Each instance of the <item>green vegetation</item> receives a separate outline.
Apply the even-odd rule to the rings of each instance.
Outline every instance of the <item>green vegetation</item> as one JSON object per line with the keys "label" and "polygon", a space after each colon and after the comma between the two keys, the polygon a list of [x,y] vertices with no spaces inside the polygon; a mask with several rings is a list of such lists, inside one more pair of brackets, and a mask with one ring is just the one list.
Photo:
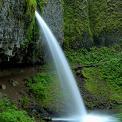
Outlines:
{"label": "green vegetation", "polygon": [[89,50],[88,50],[84,48],[74,51],[75,50],[66,50],[66,54],[70,62],[74,64],[84,64],[82,65],[91,64],[97,64],[101,63],[100,64],[108,61],[114,58],[119,57],[117,58],[121,57],[121,45],[115,45],[115,46],[108,48],[109,47],[104,47],[98,48],[94,47]]}
{"label": "green vegetation", "polygon": [[55,108],[56,106],[56,104],[59,104],[55,101],[59,100],[60,103],[60,98],[59,83],[55,75],[55,73],[50,73],[52,72],[48,73],[48,72],[44,70],[43,72],[39,73],[31,78],[30,77],[27,81],[27,85],[29,88],[31,93],[32,92],[35,96],[35,97],[39,103],[41,103],[43,106],[48,107]]}
{"label": "green vegetation", "polygon": [[35,0],[37,1],[37,5],[39,8],[41,12],[42,12],[45,5],[47,4],[48,0]]}
{"label": "green vegetation", "polygon": [[91,26],[94,37],[94,41],[96,45],[107,45],[107,46],[120,41],[121,39],[121,28],[122,30],[121,17],[120,7],[121,5],[120,0],[115,1],[109,0],[89,0],[89,17],[91,22]]}
{"label": "green vegetation", "polygon": [[[25,19],[27,22],[25,26],[26,30],[27,28],[26,34],[26,38],[21,45],[23,45],[20,47],[25,48],[29,47],[28,46],[28,44],[36,42],[39,38],[39,30],[37,26],[37,24],[35,18],[35,11],[37,8],[38,7],[42,13],[42,9],[47,2],[47,0],[46,1],[44,0],[26,0],[26,8],[25,15]],[[35,55],[38,55],[39,50],[36,54],[35,52]]]}
{"label": "green vegetation", "polygon": [[121,75],[122,71],[122,63],[121,65],[122,59],[122,53],[121,46],[116,46],[109,48],[105,47],[99,48],[93,48],[89,51],[85,50],[79,50],[75,52],[73,51],[66,51],[69,60],[73,65],[80,64],[84,66],[92,66],[88,68],[83,67],[83,74],[85,78],[86,76],[85,83],[85,88],[90,94],[96,98],[97,98],[97,101],[95,101],[90,104],[90,103],[86,101],[87,104],[90,108],[91,106],[93,107],[100,103],[107,104],[108,104],[108,106],[115,103],[121,103],[122,97],[121,95],[122,91],[121,84],[122,86],[122,79]]}
{"label": "green vegetation", "polygon": [[1,0],[0,3],[0,9],[1,9],[3,2],[3,0]]}
{"label": "green vegetation", "polygon": [[25,107],[30,103],[30,99],[26,96],[24,96],[20,99],[20,103],[21,103],[23,107]]}
{"label": "green vegetation", "polygon": [[107,0],[89,0],[90,2],[89,1],[90,9],[90,19],[92,22],[92,28],[94,32],[95,35],[98,36],[99,36],[100,33],[106,32],[107,35],[107,32],[110,32],[117,29],[118,30],[120,28],[121,24],[120,16],[120,12],[119,7],[120,9],[120,2],[119,0],[115,1]]}
{"label": "green vegetation", "polygon": [[27,22],[25,26],[26,26],[27,31],[26,34],[26,38],[23,43],[22,46],[23,47],[28,46],[29,42],[31,42],[33,40],[33,36],[35,23],[35,13],[36,7],[37,5],[36,0],[26,0],[26,5],[25,18]]}
{"label": "green vegetation", "polygon": [[0,99],[0,122],[34,122],[34,120],[28,116],[26,112],[22,110],[18,110],[8,99],[4,98],[5,99]]}
{"label": "green vegetation", "polygon": [[82,46],[86,47],[90,47],[92,44],[93,43],[91,38],[92,34],[90,27],[90,24],[88,12],[89,9],[88,2],[87,2],[84,0],[63,0],[64,14],[64,31],[65,35],[64,39],[64,44],[65,48],[73,48],[84,47]]}
{"label": "green vegetation", "polygon": [[[103,45],[107,46],[112,43],[120,40],[122,41],[120,32],[122,24],[121,23],[121,0],[61,0],[64,11],[64,45],[65,52],[72,66],[72,67],[76,67],[77,64],[83,66],[82,72],[81,76],[84,76],[84,83],[83,90],[85,91],[84,100],[87,107],[91,109],[103,106],[103,109],[108,109],[113,108],[119,106],[119,111],[122,107],[120,106],[122,98],[121,92],[122,94],[122,45],[116,45],[112,47],[100,47],[102,48],[93,47],[93,45]],[[26,83],[29,90],[34,96],[36,98],[36,102],[49,110],[59,111],[59,104],[62,105],[61,96],[62,96],[57,78],[54,72],[47,72],[44,68],[38,73],[34,76],[27,79]],[[39,30],[36,24],[35,17],[35,11],[37,6],[42,13],[45,5],[47,4],[48,0],[25,0],[24,12],[23,18],[20,17],[20,25],[24,20],[26,24],[24,25],[26,33],[26,38],[21,46],[22,50],[25,49],[26,54],[29,49],[29,54],[27,54],[30,60],[33,52],[33,58],[35,59],[41,56],[39,51],[41,50],[37,49],[37,44],[35,43],[39,38]],[[0,122],[34,122],[34,119],[28,116],[28,114],[24,111],[19,109],[8,100],[5,98],[0,100]],[[20,99],[20,103],[22,104],[24,109],[30,102],[30,98],[25,96]],[[9,14],[13,17],[13,12],[10,8]],[[117,115],[121,120],[122,116],[121,112]],[[1,8],[3,0],[0,0],[0,7]],[[33,44],[29,47],[33,47],[28,49],[27,49],[29,44]],[[90,99],[85,96],[89,95]]]}
{"label": "green vegetation", "polygon": [[70,0],[63,0],[64,12],[64,37],[65,35],[64,46],[66,48],[75,48],[77,49],[82,47],[86,47],[88,48],[92,46],[93,45],[107,45],[107,46],[120,41],[121,39],[121,31],[122,27],[121,20],[121,13],[120,8],[121,10],[121,4],[120,0],[115,1],[107,0],[74,0],[76,1]]}
{"label": "green vegetation", "polygon": [[28,78],[27,84],[31,91],[35,94],[37,98],[42,100],[46,98],[48,94],[47,93],[47,89],[46,89],[48,86],[50,79],[50,77],[46,74],[40,73],[38,74],[33,77],[29,79]]}
{"label": "green vegetation", "polygon": [[120,122],[122,121],[122,113],[118,114],[117,113],[117,118],[118,118]]}

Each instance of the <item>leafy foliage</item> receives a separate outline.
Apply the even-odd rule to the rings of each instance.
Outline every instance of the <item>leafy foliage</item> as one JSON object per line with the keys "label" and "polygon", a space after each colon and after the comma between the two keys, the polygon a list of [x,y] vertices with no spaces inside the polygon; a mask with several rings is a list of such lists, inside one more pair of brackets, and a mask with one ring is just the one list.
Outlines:
{"label": "leafy foliage", "polygon": [[39,104],[41,104],[41,106],[43,106],[49,110],[53,111],[53,109],[56,113],[56,111],[59,112],[59,107],[61,107],[62,103],[61,98],[62,96],[61,91],[58,80],[54,72],[50,72],[50,74],[46,69],[45,71],[45,67],[44,66],[43,72],[37,74],[31,78],[30,77],[27,81],[27,85],[31,93],[34,94],[35,97]]}
{"label": "leafy foliage", "polygon": [[92,22],[92,28],[94,32],[95,35],[99,35],[100,33],[104,31],[109,32],[115,29],[119,29],[119,28],[121,24],[120,17],[120,13],[119,9],[120,5],[119,6],[120,2],[119,0],[115,1],[107,0],[89,0],[90,2],[89,1],[90,7],[90,19]]}
{"label": "leafy foliage", "polygon": [[0,122],[34,122],[34,120],[28,116],[26,112],[21,110],[18,110],[9,100],[5,98],[5,99],[0,100]]}
{"label": "leafy foliage", "polygon": [[72,50],[69,50],[69,49],[65,51],[68,58],[71,63],[76,64],[88,65],[89,64],[100,64],[111,60],[112,59],[116,58],[121,57],[121,45],[116,45],[114,46],[109,48],[107,47],[98,48],[94,47],[89,50],[83,48],[76,51]]}
{"label": "leafy foliage", "polygon": [[36,75],[31,79],[32,78],[28,79],[27,83],[28,85],[28,86],[30,89],[38,98],[39,99],[43,100],[47,95],[46,92],[46,88],[48,85],[49,80],[50,82],[49,76],[45,75],[47,74],[42,74],[40,73]]}
{"label": "leafy foliage", "polygon": [[[110,48],[105,47],[99,48],[93,48],[88,51],[86,49],[82,49],[75,52],[73,51],[66,51],[66,53],[72,65],[80,64],[84,66],[88,66],[86,65],[92,66],[88,68],[83,68],[83,74],[85,78],[86,76],[85,83],[85,89],[93,96],[97,99],[97,101],[92,103],[92,105],[90,103],[90,106],[95,105],[101,103],[101,102],[105,104],[105,103],[107,104],[108,102],[108,106],[116,102],[119,103],[121,102],[122,96],[121,97],[122,89],[122,76],[121,78],[122,70],[122,63],[121,65],[122,59],[122,50],[121,45],[117,45]],[[89,106],[89,102],[87,102],[88,107]]]}
{"label": "leafy foliage", "polygon": [[26,112],[24,111],[20,111],[13,109],[8,109],[8,110],[1,113],[0,114],[0,121],[3,122],[35,122],[29,117],[28,117]]}
{"label": "leafy foliage", "polygon": [[51,102],[52,100],[53,102],[55,98],[53,97],[55,97],[59,94],[56,94],[60,92],[57,92],[59,87],[58,86],[57,78],[56,77],[54,73],[48,73],[46,70],[45,72],[39,73],[34,76],[33,77],[28,79],[27,82],[27,84],[30,90],[34,95],[35,93],[36,98],[40,101],[45,104],[50,101]]}

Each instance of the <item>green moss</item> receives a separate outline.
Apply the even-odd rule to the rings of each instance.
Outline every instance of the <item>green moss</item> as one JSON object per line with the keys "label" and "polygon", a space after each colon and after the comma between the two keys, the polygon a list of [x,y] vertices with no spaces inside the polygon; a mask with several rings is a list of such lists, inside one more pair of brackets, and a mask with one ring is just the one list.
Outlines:
{"label": "green moss", "polygon": [[[27,12],[30,16],[30,12],[32,15],[33,12],[35,12],[36,4],[37,6],[36,0],[26,0],[27,6]],[[29,12],[29,10],[30,10],[30,11]],[[32,13],[31,13],[31,12],[32,12]]]}
{"label": "green moss", "polygon": [[[89,12],[91,13],[89,13],[91,24],[91,26],[94,37],[95,44],[104,45],[111,45],[111,44],[116,42],[120,42],[121,38],[121,31],[122,27],[120,9],[121,4],[120,0],[115,1],[113,0],[89,0]],[[99,39],[103,38],[103,43],[102,40]]]}
{"label": "green moss", "polygon": [[3,2],[3,0],[1,0],[0,3],[0,9],[1,9]]}
{"label": "green moss", "polygon": [[48,2],[48,0],[35,0],[37,1],[37,5],[40,11],[42,12],[44,7]]}
{"label": "green moss", "polygon": [[26,0],[26,8],[25,17],[27,18],[26,21],[27,19],[26,27],[27,29],[26,34],[26,38],[23,43],[22,46],[23,48],[27,46],[28,46],[29,43],[33,41],[37,41],[39,37],[39,28],[37,26],[35,18],[35,10],[39,8],[39,9],[42,13],[42,9],[44,8],[44,5],[49,1],[47,0]]}
{"label": "green moss", "polygon": [[34,37],[34,32],[35,34],[34,30],[35,24],[35,13],[36,7],[37,5],[36,0],[26,0],[26,5],[25,9],[26,7],[25,16],[26,25],[25,26],[27,30],[26,33],[26,38],[23,42],[22,45],[23,49],[26,45],[27,47],[30,41],[31,42],[32,41]]}
{"label": "green moss", "polygon": [[[65,48],[71,48],[76,47],[74,48],[85,47],[90,47],[94,44],[105,45],[109,45],[115,42],[119,42],[121,39],[121,31],[122,27],[121,20],[121,1],[119,0],[116,1],[112,0],[87,0],[89,1],[83,0],[74,0],[76,1],[70,0],[64,0],[63,4],[64,8],[64,34],[65,38],[64,43]],[[100,41],[102,40],[103,42]]]}
{"label": "green moss", "polygon": [[[64,45],[67,49],[67,47],[74,48],[76,48],[84,46],[85,48],[85,43],[89,48],[89,44],[90,45],[92,44],[92,40],[88,38],[91,38],[92,34],[92,32],[90,28],[90,24],[88,12],[89,9],[88,2],[80,0],[65,0],[63,1],[64,11],[64,37],[65,35]],[[83,39],[85,35],[88,40],[83,40]],[[83,42],[84,41],[86,42]]]}
{"label": "green moss", "polygon": [[34,120],[28,116],[26,112],[25,111],[19,110],[7,99],[0,99],[0,122],[34,122]]}

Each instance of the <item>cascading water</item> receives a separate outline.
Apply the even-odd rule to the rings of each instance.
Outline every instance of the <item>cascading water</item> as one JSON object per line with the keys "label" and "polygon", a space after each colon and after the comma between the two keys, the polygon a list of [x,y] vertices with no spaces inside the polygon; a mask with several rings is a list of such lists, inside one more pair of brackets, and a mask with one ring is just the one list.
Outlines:
{"label": "cascading water", "polygon": [[114,122],[113,119],[109,119],[109,117],[101,117],[93,115],[88,115],[85,107],[81,96],[79,91],[74,77],[69,65],[61,48],[58,43],[58,42],[49,28],[45,22],[42,18],[37,11],[35,13],[37,21],[38,21],[40,28],[42,31],[45,38],[46,44],[49,49],[49,50],[51,53],[52,58],[54,62],[55,67],[60,81],[61,82],[64,89],[64,91],[61,91],[65,94],[69,94],[67,96],[69,101],[68,102],[70,105],[67,112],[70,113],[68,117],[60,118],[53,118],[53,121],[59,121],[82,122]]}
{"label": "cascading water", "polygon": [[68,92],[69,98],[70,99],[69,104],[72,104],[73,110],[71,111],[72,110],[68,110],[75,115],[79,115],[80,116],[84,114],[86,114],[86,110],[82,99],[79,92],[77,85],[70,68],[66,59],[61,48],[60,47],[56,39],[49,28],[39,14],[36,11],[36,17],[43,32],[45,37],[45,41],[47,42],[47,45],[50,51],[55,64],[55,67],[60,80],[67,91],[69,91],[71,92]]}

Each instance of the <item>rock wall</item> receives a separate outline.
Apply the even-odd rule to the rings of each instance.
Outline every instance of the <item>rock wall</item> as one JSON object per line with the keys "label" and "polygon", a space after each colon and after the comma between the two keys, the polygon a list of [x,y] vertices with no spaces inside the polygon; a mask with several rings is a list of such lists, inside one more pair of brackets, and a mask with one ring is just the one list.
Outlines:
{"label": "rock wall", "polygon": [[54,34],[61,44],[63,43],[64,48],[69,48],[78,49],[83,47],[88,48],[92,47],[93,45],[102,46],[108,46],[112,44],[121,42],[122,40],[121,33],[122,35],[121,12],[121,0],[64,0],[10,0],[1,0],[0,3],[0,62],[6,60],[10,57],[10,60],[20,62],[31,62],[33,55],[35,62],[43,59],[42,58],[38,60],[38,57],[40,57],[41,51],[39,51],[37,42],[40,42],[39,38],[38,27],[36,26],[34,13],[37,5],[39,7],[43,17],[50,27]]}
{"label": "rock wall", "polygon": [[109,46],[116,43],[122,42],[122,24],[121,22],[122,4],[121,0],[64,0],[64,5],[63,3],[64,11],[64,46],[67,48],[71,48],[76,49],[84,47],[88,48],[94,45],[101,46]]}
{"label": "rock wall", "polygon": [[93,44],[93,40],[92,36],[93,36],[91,29],[91,21],[89,19],[89,10],[88,1],[86,0],[64,0],[63,6],[64,8],[64,47],[67,48],[71,48],[76,49],[84,47],[91,47]]}
{"label": "rock wall", "polygon": [[24,40],[25,36],[25,32],[24,23],[25,25],[24,18],[24,11],[25,7],[24,9],[25,1],[23,0],[19,1],[13,0],[1,0],[0,5],[0,48],[2,51],[0,53],[4,52],[6,55],[10,56],[14,55],[13,52],[14,47],[20,47],[20,43]]}
{"label": "rock wall", "polygon": [[63,26],[63,8],[61,0],[48,0],[48,1],[43,10],[43,13],[42,14],[44,19],[51,29],[58,40],[62,45],[64,37]]}
{"label": "rock wall", "polygon": [[[1,0],[0,3],[0,62],[9,61],[9,58],[14,57],[22,57],[20,56],[22,55],[18,56],[21,51],[25,45],[27,45],[30,40],[29,40],[31,36],[32,35],[28,35],[32,33],[32,25],[34,16],[33,15],[35,11],[35,8],[36,4],[31,2],[29,1],[31,0]],[[23,44],[24,46],[21,45]],[[18,60],[19,62],[19,59]]]}
{"label": "rock wall", "polygon": [[39,36],[39,30],[36,24],[34,13],[35,13],[36,5],[39,5],[41,13],[42,13],[43,17],[46,21],[61,44],[63,41],[63,14],[62,9],[63,11],[62,5],[60,0],[49,0],[45,1],[41,0],[15,0],[1,0],[0,3],[0,62],[8,61],[13,62],[20,62],[18,63],[27,62],[41,62],[38,60],[42,60],[41,53],[42,53],[41,48],[41,46],[38,46],[40,41]]}
{"label": "rock wall", "polygon": [[99,45],[104,46],[109,46],[116,43],[122,42],[122,24],[121,20],[122,14],[122,1],[120,0],[89,0],[89,19],[90,17],[92,31],[95,44],[99,46]]}

